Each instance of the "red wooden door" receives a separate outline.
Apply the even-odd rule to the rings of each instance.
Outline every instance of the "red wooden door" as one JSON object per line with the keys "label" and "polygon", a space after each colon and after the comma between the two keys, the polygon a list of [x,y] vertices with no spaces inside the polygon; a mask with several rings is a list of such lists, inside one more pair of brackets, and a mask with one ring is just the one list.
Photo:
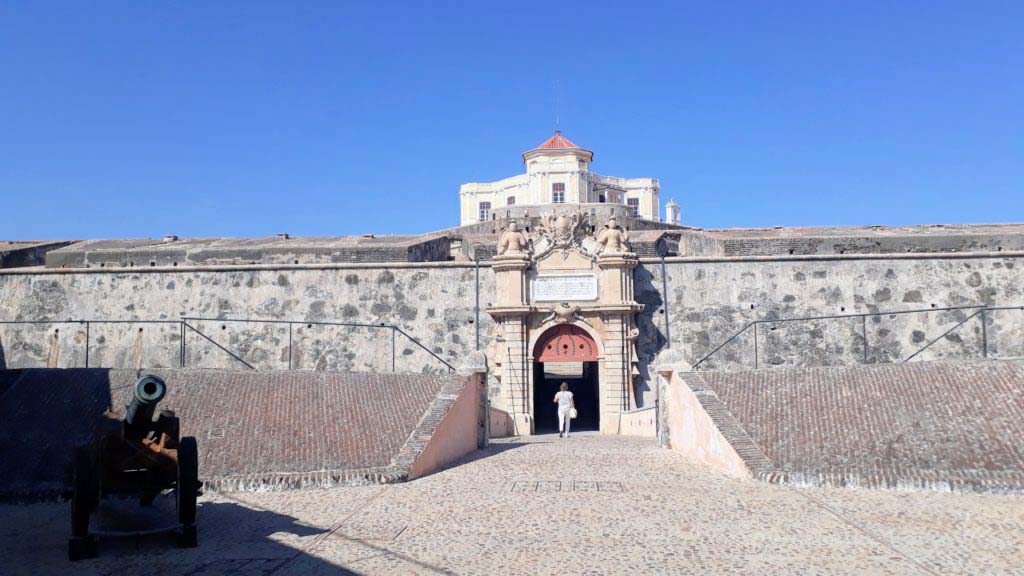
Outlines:
{"label": "red wooden door", "polygon": [[577,326],[563,324],[548,329],[539,339],[534,350],[534,361],[539,362],[585,362],[598,360],[598,350],[596,344],[587,332]]}

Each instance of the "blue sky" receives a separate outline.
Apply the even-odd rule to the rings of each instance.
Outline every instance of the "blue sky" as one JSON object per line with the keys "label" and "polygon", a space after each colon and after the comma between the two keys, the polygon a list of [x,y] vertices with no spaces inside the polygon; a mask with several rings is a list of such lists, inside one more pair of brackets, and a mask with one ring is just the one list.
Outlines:
{"label": "blue sky", "polygon": [[458,184],[498,179],[522,171],[520,155],[552,134],[557,98],[561,129],[570,139],[596,152],[593,170],[609,175],[658,177],[665,201],[674,197],[683,207],[684,224],[714,227],[1024,221],[1024,2],[596,2],[497,3],[11,2],[0,6],[0,239],[136,237],[140,236],[255,236],[286,232],[296,235],[422,232],[458,224]]}

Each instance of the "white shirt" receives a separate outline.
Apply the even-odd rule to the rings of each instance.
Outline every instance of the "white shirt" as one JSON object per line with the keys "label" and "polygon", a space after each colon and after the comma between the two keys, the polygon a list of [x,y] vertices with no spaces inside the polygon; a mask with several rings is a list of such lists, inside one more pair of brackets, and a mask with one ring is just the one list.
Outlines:
{"label": "white shirt", "polygon": [[560,411],[568,411],[572,406],[573,393],[568,391],[559,391],[555,396],[555,400],[558,402]]}

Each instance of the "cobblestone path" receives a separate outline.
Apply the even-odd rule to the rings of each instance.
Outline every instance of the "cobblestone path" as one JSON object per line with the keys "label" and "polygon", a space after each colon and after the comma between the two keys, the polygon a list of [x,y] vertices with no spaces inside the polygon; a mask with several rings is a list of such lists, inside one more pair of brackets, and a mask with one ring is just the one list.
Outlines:
{"label": "cobblestone path", "polygon": [[[1024,574],[1024,498],[1017,496],[967,495],[782,487],[729,477],[686,460],[646,439],[577,435],[568,440],[549,436],[498,441],[461,465],[408,484],[271,493],[234,493],[203,497],[200,513],[200,548],[179,551],[158,537],[124,541],[103,540],[100,558],[71,565],[64,559],[68,529],[68,505],[0,506],[0,574],[297,574],[711,574]],[[118,522],[116,506],[105,521]]]}

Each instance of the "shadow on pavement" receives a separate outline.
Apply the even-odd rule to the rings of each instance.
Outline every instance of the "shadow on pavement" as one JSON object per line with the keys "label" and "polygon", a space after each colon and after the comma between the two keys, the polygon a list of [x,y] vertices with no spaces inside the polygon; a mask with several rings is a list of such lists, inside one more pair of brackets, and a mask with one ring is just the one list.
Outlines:
{"label": "shadow on pavement", "polygon": [[0,552],[3,556],[1,573],[5,575],[92,574],[119,576],[126,574],[177,574],[190,575],[299,573],[288,570],[293,564],[304,574],[358,574],[310,554],[309,549],[326,537],[329,529],[304,523],[291,516],[234,502],[202,502],[199,511],[199,548],[177,549],[174,534],[166,533],[116,537],[102,534],[111,531],[143,531],[166,525],[169,516],[173,522],[173,509],[161,498],[153,508],[145,509],[130,501],[105,502],[101,516],[92,520],[98,543],[98,557],[72,563],[67,558],[67,539],[70,532],[69,505],[54,503],[0,506]]}
{"label": "shadow on pavement", "polygon": [[[502,439],[498,442],[493,442],[486,448],[476,450],[465,456],[456,460],[443,469],[446,469],[491,457],[508,451],[530,446],[547,443],[543,441],[520,442],[514,441],[507,441],[507,439]],[[553,438],[557,441],[557,435]]]}

